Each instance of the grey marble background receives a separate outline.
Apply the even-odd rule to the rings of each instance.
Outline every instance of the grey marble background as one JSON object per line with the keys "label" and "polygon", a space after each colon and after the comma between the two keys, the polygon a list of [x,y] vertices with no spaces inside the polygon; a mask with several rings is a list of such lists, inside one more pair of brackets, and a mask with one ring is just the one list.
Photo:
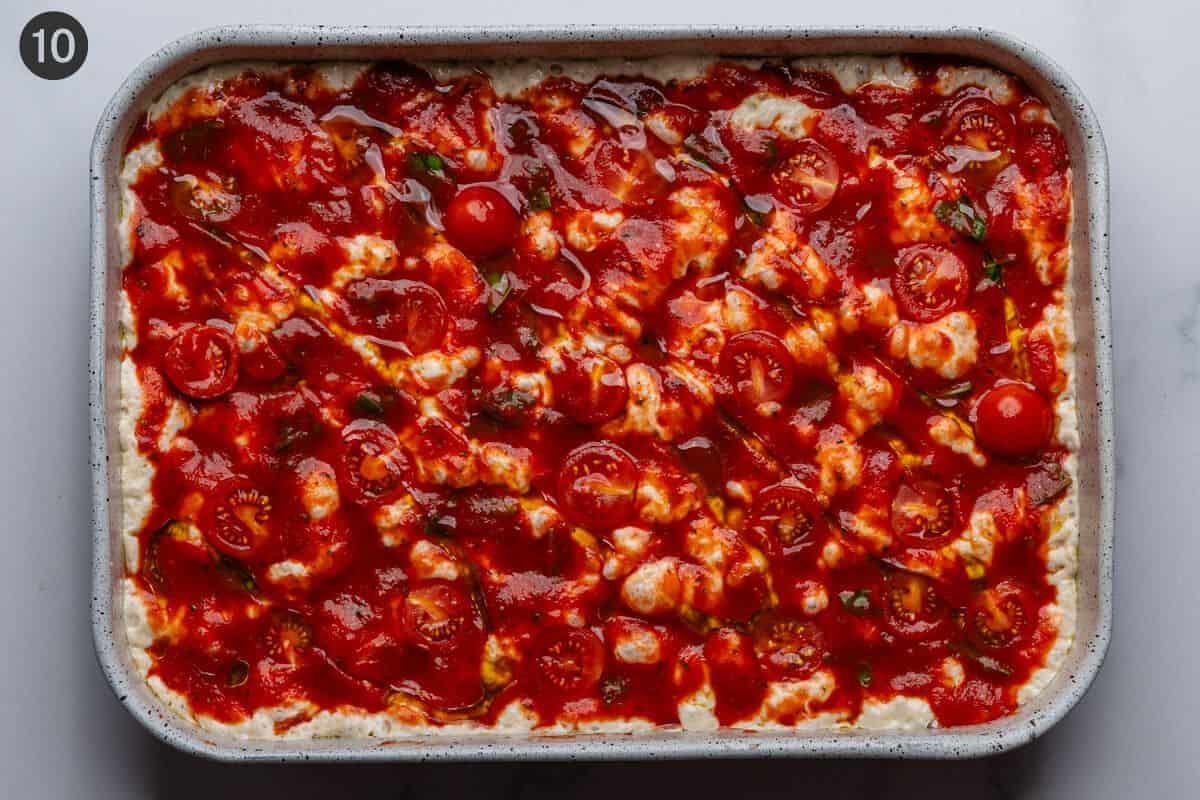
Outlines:
{"label": "grey marble background", "polygon": [[[210,0],[184,3],[144,0],[6,0],[0,14],[0,260],[6,290],[0,305],[0,520],[0,798],[193,798],[484,795],[494,798],[672,796],[1008,798],[1182,798],[1200,795],[1200,536],[1195,485],[1200,459],[1200,116],[1200,51],[1193,32],[1200,15],[1190,2],[1104,0],[955,2],[864,0],[854,3],[605,0],[595,6],[551,0],[435,4],[400,0]],[[732,762],[657,764],[245,768],[204,763],[167,750],[142,731],[113,699],[94,662],[87,617],[89,480],[86,451],[87,149],[102,105],[135,64],[166,40],[198,28],[226,22],[298,22],[340,24],[692,22],[820,24],[973,24],[1003,29],[1037,45],[1068,69],[1091,99],[1105,129],[1112,164],[1113,274],[1119,445],[1116,631],[1107,664],[1081,706],[1043,739],[1010,755],[968,763]],[[29,75],[17,57],[17,35],[30,16],[51,7],[74,14],[90,34],[90,55],[79,74],[51,84]]]}

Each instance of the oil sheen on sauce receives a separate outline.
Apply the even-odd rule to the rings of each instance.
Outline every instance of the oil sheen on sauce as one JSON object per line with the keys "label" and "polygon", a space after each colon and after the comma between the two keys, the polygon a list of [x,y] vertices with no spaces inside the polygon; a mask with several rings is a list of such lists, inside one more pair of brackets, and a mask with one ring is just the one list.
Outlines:
{"label": "oil sheen on sauce", "polygon": [[[133,134],[128,149],[157,139],[163,162],[137,179],[133,257],[123,276],[138,330],[133,359],[144,394],[137,446],[155,468],[138,582],[155,597],[163,619],[150,670],[201,714],[229,722],[295,700],[323,709],[393,710],[435,723],[471,719],[487,724],[519,700],[544,723],[636,718],[675,725],[679,701],[710,685],[722,725],[761,717],[786,724],[826,711],[854,718],[865,699],[925,698],[943,726],[1004,716],[1056,638],[1043,518],[1066,486],[1063,449],[1038,425],[1066,383],[1043,311],[1060,301],[1070,212],[1066,148],[1039,101],[1021,88],[1002,106],[979,86],[938,94],[935,62],[911,61],[912,88],[868,83],[848,95],[830,76],[768,63],[759,68],[719,63],[697,80],[668,82],[614,75],[583,84],[554,74],[516,99],[497,97],[482,72],[441,83],[407,63],[372,65],[348,89],[328,90],[306,66],[196,87]],[[807,704],[763,706],[770,689],[820,675],[832,688]],[[179,401],[187,422],[164,450],[158,440]],[[1010,397],[984,410],[987,395],[1009,385]]]}

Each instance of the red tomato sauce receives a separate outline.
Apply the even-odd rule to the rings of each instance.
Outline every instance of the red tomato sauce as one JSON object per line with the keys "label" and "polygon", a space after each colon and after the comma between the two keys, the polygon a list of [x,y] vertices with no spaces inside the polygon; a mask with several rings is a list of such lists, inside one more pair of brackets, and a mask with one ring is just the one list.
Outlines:
{"label": "red tomato sauce", "polygon": [[[1043,663],[1056,635],[1043,517],[1066,486],[1063,449],[1036,428],[1065,384],[1053,347],[1031,335],[1062,279],[1040,280],[1027,236],[1064,244],[1069,220],[1069,165],[1058,129],[1039,120],[1040,103],[1014,81],[1015,100],[1001,106],[970,85],[947,97],[932,90],[940,62],[913,61],[913,90],[870,84],[849,95],[826,74],[721,64],[692,82],[607,77],[585,84],[554,75],[518,100],[499,98],[478,72],[443,84],[409,64],[377,64],[345,90],[328,91],[307,67],[268,77],[250,71],[209,93],[199,88],[133,133],[129,150],[157,138],[163,162],[138,178],[132,260],[123,276],[137,325],[132,357],[144,392],[136,443],[155,468],[137,582],[154,596],[166,622],[152,650],[152,672],[202,714],[233,722],[264,708],[302,699],[318,709],[398,710],[435,723],[469,719],[489,723],[514,700],[537,712],[541,723],[632,717],[677,724],[677,703],[708,683],[723,725],[756,718],[772,683],[832,674],[833,692],[811,705],[769,712],[786,724],[812,712],[855,716],[865,699],[926,698],[942,726],[985,721],[1014,711],[1017,691]],[[788,350],[789,330],[831,315],[866,284],[880,288],[912,326],[962,310],[977,326],[978,359],[953,380],[891,353],[885,330],[839,330],[823,339],[828,356],[811,364]],[[976,404],[990,388],[1020,382],[1043,408],[989,410],[986,441],[1018,443],[979,466],[930,438],[931,419],[946,414],[972,438]],[[744,266],[782,219],[828,271],[827,287],[803,269],[772,288],[748,279]],[[816,118],[804,139],[733,124],[733,109],[762,91],[806,103]],[[378,365],[472,348],[481,356],[463,378],[423,391]],[[938,202],[933,234],[911,238],[895,216],[897,179],[885,162],[924,178]],[[893,402],[860,433],[839,382],[867,364],[893,386]],[[945,549],[980,509],[991,513],[1000,535],[981,573]],[[733,291],[753,298],[753,331],[688,338]],[[862,454],[857,479],[825,492],[818,449],[843,441]],[[676,413],[671,430],[651,433],[621,424],[637,407],[644,379]],[[374,236],[395,246],[389,266],[342,279],[349,241]],[[525,463],[529,479],[456,480],[479,471],[484,443]],[[585,330],[623,344],[623,351],[566,350],[556,370],[545,346]],[[650,607],[623,593],[630,571],[656,560],[666,565]],[[698,524],[718,532],[724,566],[699,562],[689,542]],[[617,226],[574,238],[567,227],[582,212],[620,212]],[[689,509],[681,518],[646,518],[649,477],[655,490]],[[649,546],[621,568],[618,531],[632,525],[649,533]],[[174,401],[186,404],[188,422],[169,447],[159,444]],[[868,542],[853,527],[863,509],[876,510],[886,541]],[[552,402],[513,377],[536,371],[552,383]],[[709,227],[686,228],[690,188]],[[445,573],[416,566],[416,551],[455,565]],[[555,241],[547,257],[533,230],[540,219]],[[931,511],[916,519],[894,510],[915,499]],[[349,343],[356,334],[379,356],[374,362]],[[1036,198],[1032,218],[1017,199],[1021,187]],[[711,397],[679,376],[699,375]],[[948,657],[963,674],[946,678]]]}

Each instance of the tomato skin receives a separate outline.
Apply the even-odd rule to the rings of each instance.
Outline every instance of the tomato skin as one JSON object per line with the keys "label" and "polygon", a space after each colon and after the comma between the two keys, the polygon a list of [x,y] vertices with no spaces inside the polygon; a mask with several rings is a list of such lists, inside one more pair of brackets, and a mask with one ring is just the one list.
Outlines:
{"label": "tomato skin", "polygon": [[442,652],[455,650],[469,639],[473,632],[478,633],[478,625],[473,605],[469,596],[460,588],[451,582],[439,579],[426,582],[410,589],[402,601],[395,605],[394,612],[406,641],[421,649]]}
{"label": "tomato skin", "polygon": [[421,281],[367,278],[350,283],[346,288],[344,315],[351,328],[358,332],[370,334],[390,342],[404,344],[414,355],[426,352],[440,345],[447,325],[447,310],[441,295],[431,286]]}
{"label": "tomato skin", "polygon": [[246,560],[257,559],[275,542],[275,527],[271,524],[276,513],[270,498],[246,478],[234,477],[225,481],[214,490],[205,505],[205,523],[203,527],[206,538],[221,553],[234,558]]}
{"label": "tomato skin", "polygon": [[558,498],[568,516],[580,524],[612,528],[619,526],[632,516],[637,486],[637,472],[634,460],[625,450],[609,442],[590,442],[574,449],[564,460],[558,482]]}
{"label": "tomato skin", "polygon": [[826,147],[811,139],[804,139],[773,173],[772,178],[781,197],[791,208],[802,213],[811,214],[821,211],[832,202],[839,186],[841,173],[836,159]]}
{"label": "tomato skin", "polygon": [[762,616],[755,622],[753,634],[755,650],[767,675],[773,679],[796,679],[806,677],[814,672],[822,663],[826,652],[824,637],[819,629],[813,623],[772,612]]}
{"label": "tomato skin", "polygon": [[183,331],[175,337],[165,354],[164,363],[165,373],[172,384],[182,393],[196,399],[210,399],[221,396],[231,390],[236,383],[238,375],[239,356],[237,343],[231,333],[211,325],[198,325]]}
{"label": "tomato skin", "polygon": [[934,548],[946,542],[953,533],[954,514],[949,495],[939,484],[931,480],[910,480],[901,484],[891,502],[891,520],[893,531],[908,545],[921,548]]}
{"label": "tomato skin", "polygon": [[597,685],[604,670],[605,656],[603,645],[597,636],[589,628],[545,628],[535,638],[531,648],[530,667],[533,671],[532,679],[547,693],[561,698],[582,696],[591,693]]}
{"label": "tomato skin", "polygon": [[342,455],[339,476],[350,501],[363,504],[383,501],[391,498],[404,488],[403,482],[409,467],[409,461],[393,431],[384,423],[359,418],[343,428],[341,449]]}
{"label": "tomato skin", "polygon": [[885,623],[892,632],[905,639],[915,641],[927,640],[936,636],[948,627],[948,610],[938,594],[937,589],[928,578],[912,573],[897,573],[890,576],[885,591],[883,605]]}
{"label": "tomato skin", "polygon": [[892,282],[893,292],[903,315],[920,322],[931,322],[965,305],[969,289],[969,274],[961,259],[948,248],[934,244],[919,244],[906,247],[900,252]]}
{"label": "tomato skin", "polygon": [[761,404],[780,401],[790,393],[794,378],[794,361],[781,339],[774,334],[766,331],[748,331],[732,336],[726,343],[720,355],[720,368],[723,376],[730,384],[734,398],[751,412],[756,411]]}
{"label": "tomato skin", "polygon": [[1015,580],[1005,580],[979,594],[973,599],[967,617],[967,633],[977,645],[993,650],[1003,650],[1019,644],[1026,639],[1037,625],[1035,605],[1028,589]]}
{"label": "tomato skin", "polygon": [[1053,416],[1048,401],[1033,388],[1025,384],[1013,382],[997,385],[981,396],[975,408],[975,426],[977,439],[990,451],[1003,456],[1019,458],[1035,455],[1048,444],[1053,428]]}
{"label": "tomato skin", "polygon": [[801,485],[792,483],[779,483],[761,490],[757,495],[751,512],[749,524],[750,530],[769,554],[781,553],[786,556],[796,556],[815,549],[818,544],[824,525],[820,504],[810,490]]}
{"label": "tomato skin", "polygon": [[443,220],[447,237],[453,245],[472,257],[485,257],[493,255],[513,245],[519,231],[520,221],[516,210],[504,195],[496,189],[486,185],[473,185],[460,190],[447,206]]}
{"label": "tomato skin", "polygon": [[555,380],[562,406],[573,419],[583,424],[598,424],[614,418],[624,411],[628,397],[628,388],[624,372],[617,363],[605,356],[590,353],[566,359],[566,368]]}

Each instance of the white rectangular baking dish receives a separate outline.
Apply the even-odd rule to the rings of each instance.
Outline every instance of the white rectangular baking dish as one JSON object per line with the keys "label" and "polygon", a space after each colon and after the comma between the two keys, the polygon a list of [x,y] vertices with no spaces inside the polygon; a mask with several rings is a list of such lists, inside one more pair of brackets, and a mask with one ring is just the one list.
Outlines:
{"label": "white rectangular baking dish", "polygon": [[[981,29],[660,27],[504,28],[339,28],[287,26],[236,26],[205,30],[170,43],[140,65],[115,94],[99,122],[91,152],[92,268],[90,409],[93,482],[93,629],[99,662],[119,700],[159,739],[192,754],[228,761],[455,761],[819,756],[963,758],[1005,751],[1030,741],[1058,722],[1079,700],[1100,668],[1111,634],[1114,497],[1113,410],[1109,298],[1107,157],[1098,123],[1082,94],[1063,70],[1033,48],[1006,35]],[[117,186],[125,141],[148,105],[168,86],[188,73],[221,62],[251,60],[294,61],[406,59],[472,61],[519,58],[640,57],[697,53],[709,56],[795,56],[849,54],[922,53],[952,55],[988,63],[1022,78],[1048,105],[1065,133],[1074,169],[1073,270],[1081,444],[1078,481],[1080,516],[1077,634],[1060,673],[1045,690],[1013,716],[976,726],[900,733],[854,731],[756,732],[728,730],[706,733],[665,730],[647,734],[547,736],[533,734],[414,737],[389,741],[350,739],[269,742],[227,739],[203,730],[163,706],[133,669],[121,619],[120,477],[116,428],[119,348],[115,339],[120,273],[116,229],[120,211]]]}

